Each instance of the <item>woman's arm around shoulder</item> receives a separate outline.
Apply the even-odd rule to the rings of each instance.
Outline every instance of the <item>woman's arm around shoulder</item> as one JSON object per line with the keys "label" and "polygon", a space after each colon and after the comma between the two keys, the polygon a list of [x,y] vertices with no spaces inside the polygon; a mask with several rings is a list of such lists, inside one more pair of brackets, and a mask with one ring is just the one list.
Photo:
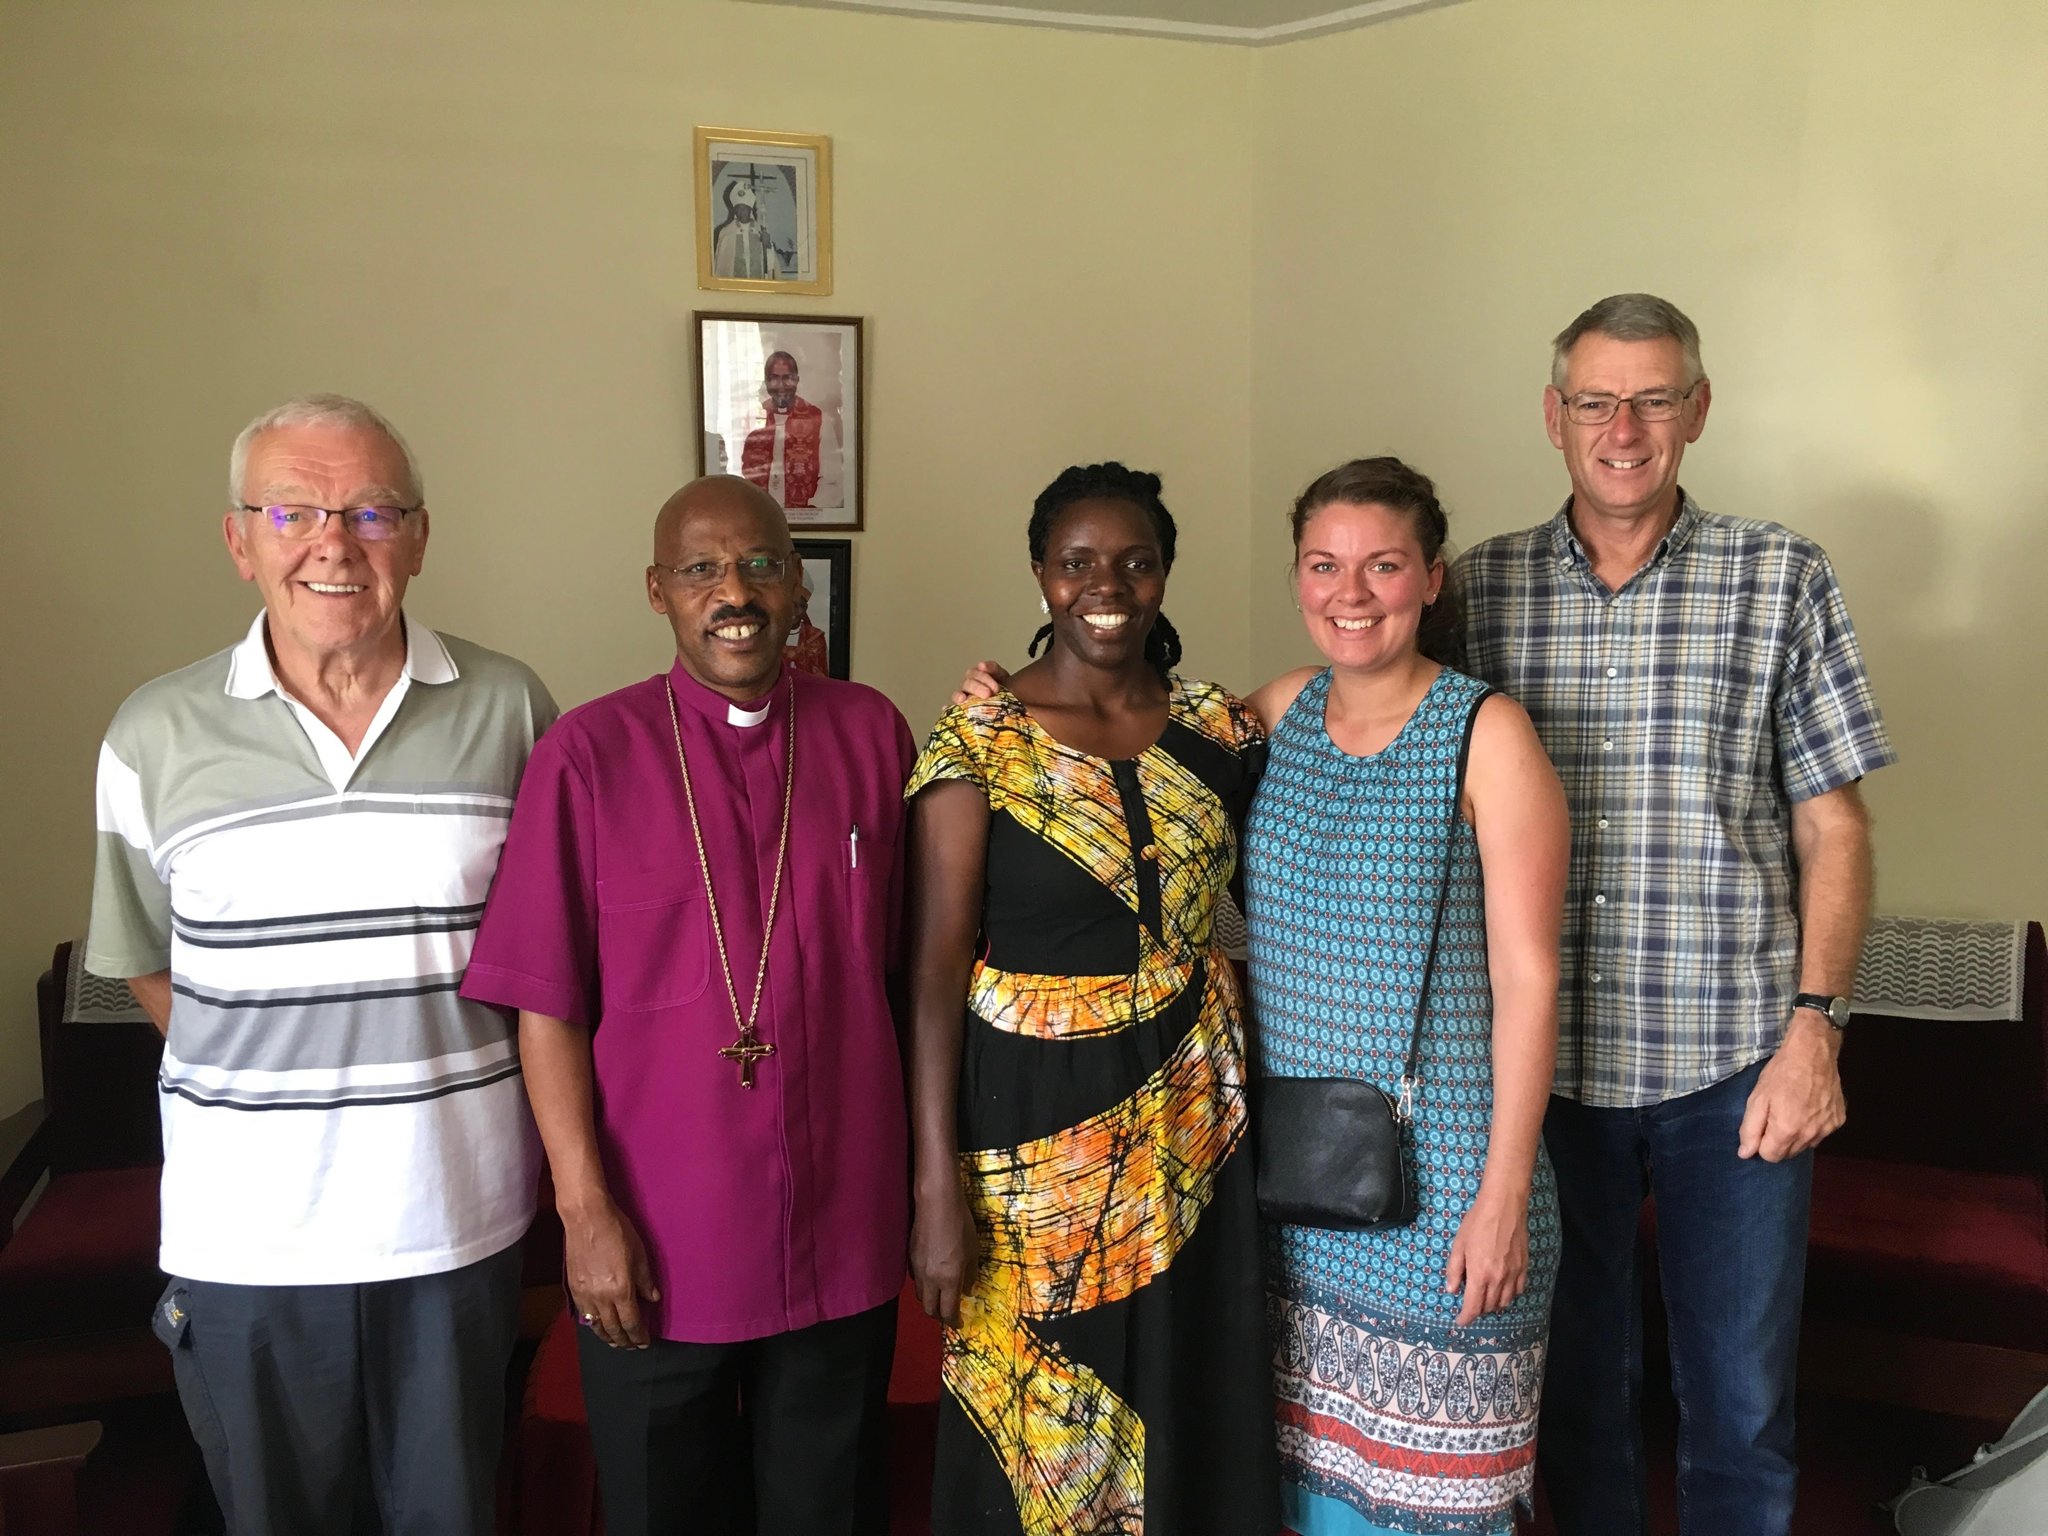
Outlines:
{"label": "woman's arm around shoulder", "polygon": [[1277,726],[1300,692],[1321,669],[1317,667],[1306,666],[1291,670],[1253,690],[1244,701],[1256,715],[1269,733]]}

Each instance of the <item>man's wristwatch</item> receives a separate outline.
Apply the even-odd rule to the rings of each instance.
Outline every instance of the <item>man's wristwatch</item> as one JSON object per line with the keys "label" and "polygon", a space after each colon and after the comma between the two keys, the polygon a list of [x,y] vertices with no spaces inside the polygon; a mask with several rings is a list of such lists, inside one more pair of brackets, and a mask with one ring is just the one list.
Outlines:
{"label": "man's wristwatch", "polygon": [[1851,1018],[1850,1000],[1845,997],[1802,992],[1795,995],[1791,1003],[1795,1009],[1804,1008],[1816,1010],[1822,1013],[1835,1030],[1841,1031],[1845,1029]]}

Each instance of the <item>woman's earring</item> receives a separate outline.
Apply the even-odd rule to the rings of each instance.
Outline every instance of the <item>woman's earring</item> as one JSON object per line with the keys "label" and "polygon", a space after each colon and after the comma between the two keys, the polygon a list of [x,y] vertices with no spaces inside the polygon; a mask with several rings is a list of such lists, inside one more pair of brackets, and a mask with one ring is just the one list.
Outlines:
{"label": "woman's earring", "polygon": [[1049,602],[1045,597],[1041,596],[1040,603],[1041,613],[1049,616]]}

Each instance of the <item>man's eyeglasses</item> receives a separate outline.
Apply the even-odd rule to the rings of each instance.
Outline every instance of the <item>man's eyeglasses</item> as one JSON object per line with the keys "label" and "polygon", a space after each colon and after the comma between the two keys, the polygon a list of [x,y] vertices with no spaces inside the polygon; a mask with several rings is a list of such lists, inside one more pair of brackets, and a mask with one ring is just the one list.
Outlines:
{"label": "man's eyeglasses", "polygon": [[1669,420],[1679,415],[1684,403],[1698,388],[1702,380],[1683,391],[1661,389],[1625,396],[1597,393],[1583,393],[1563,397],[1564,410],[1571,423],[1582,425],[1602,425],[1611,421],[1623,405],[1629,406],[1638,422],[1648,423]]}
{"label": "man's eyeglasses", "polygon": [[719,585],[728,569],[736,569],[743,583],[751,587],[770,587],[781,581],[789,567],[789,557],[777,555],[749,555],[733,560],[698,560],[685,565],[675,565],[654,562],[655,569],[669,573],[683,586],[694,589],[708,589]]}
{"label": "man's eyeglasses", "polygon": [[369,506],[339,509],[293,504],[282,504],[259,507],[240,503],[240,511],[263,514],[272,529],[282,538],[297,541],[317,538],[330,518],[340,518],[346,531],[358,540],[372,542],[392,539],[400,533],[406,516],[421,510],[417,507]]}

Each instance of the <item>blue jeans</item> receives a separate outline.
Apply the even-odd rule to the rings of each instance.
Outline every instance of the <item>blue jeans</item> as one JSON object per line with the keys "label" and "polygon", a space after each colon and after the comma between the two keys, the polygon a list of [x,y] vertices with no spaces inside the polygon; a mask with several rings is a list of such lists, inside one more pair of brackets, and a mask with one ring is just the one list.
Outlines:
{"label": "blue jeans", "polygon": [[1557,1177],[1563,1237],[1538,1442],[1541,1468],[1561,1536],[1646,1536],[1649,1531],[1641,1415],[1643,1371],[1638,1219],[1646,1190],[1656,1201],[1658,1268],[1668,1321],[1673,1385],[1679,1411],[1677,1478],[1680,1530],[1688,1536],[1787,1536],[1795,1498],[1794,1387],[1812,1172],[1811,1152],[1778,1164],[1737,1157],[1739,1127],[1762,1062],[1714,1085],[1678,1099],[1632,1109],[1596,1108],[1553,1096],[1544,1136]]}

